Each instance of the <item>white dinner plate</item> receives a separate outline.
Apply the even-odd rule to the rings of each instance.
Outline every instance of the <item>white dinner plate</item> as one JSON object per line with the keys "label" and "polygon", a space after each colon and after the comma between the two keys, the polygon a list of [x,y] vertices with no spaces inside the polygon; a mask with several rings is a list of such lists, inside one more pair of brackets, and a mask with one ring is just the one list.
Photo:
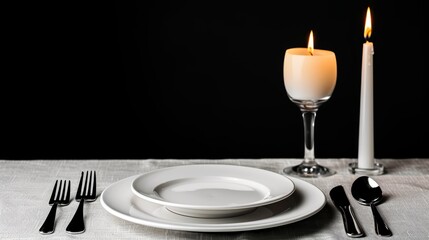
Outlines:
{"label": "white dinner plate", "polygon": [[169,210],[182,215],[204,218],[214,218],[235,216],[253,211],[257,207],[273,203],[284,199],[292,194],[295,189],[293,182],[285,176],[269,171],[257,168],[233,165],[213,164],[198,164],[194,165],[187,165],[158,169],[141,175],[132,182],[131,187],[133,193],[147,201],[166,206]]}
{"label": "white dinner plate", "polygon": [[295,183],[295,192],[289,197],[276,203],[259,207],[250,213],[228,218],[197,218],[180,215],[167,210],[165,206],[150,202],[136,196],[131,190],[131,183],[141,175],[136,175],[119,181],[108,186],[102,193],[100,199],[103,208],[111,214],[124,220],[138,224],[159,228],[174,230],[202,232],[226,232],[245,231],[261,229],[279,226],[288,224],[303,220],[319,212],[326,205],[326,198],[322,191],[313,185],[297,178],[289,177]]}

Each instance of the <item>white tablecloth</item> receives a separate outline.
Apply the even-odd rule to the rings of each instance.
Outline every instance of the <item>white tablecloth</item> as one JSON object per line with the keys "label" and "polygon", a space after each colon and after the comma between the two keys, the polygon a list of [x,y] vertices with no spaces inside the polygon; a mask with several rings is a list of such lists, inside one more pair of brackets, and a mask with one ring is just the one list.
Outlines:
{"label": "white tablecloth", "polygon": [[[231,164],[255,167],[280,173],[284,167],[301,163],[300,159],[233,159],[211,160],[183,160],[167,159],[159,160],[149,159],[147,160],[23,160],[16,161],[0,159],[0,239],[167,239],[312,239],[347,239],[340,214],[333,205],[329,195],[329,190],[338,185],[343,185],[351,203],[368,239],[378,238],[374,231],[372,214],[369,207],[360,205],[351,197],[350,188],[352,183],[359,175],[348,174],[347,165],[355,159],[318,159],[320,163],[337,171],[335,175],[325,178],[312,179],[302,178],[304,180],[320,188],[327,198],[327,204],[319,213],[304,220],[291,224],[267,229],[241,232],[223,233],[206,233],[165,230],[131,223],[111,215],[101,205],[99,199],[95,202],[85,204],[85,217],[87,229],[85,233],[73,236],[66,233],[65,229],[79,204],[74,200],[69,206],[57,208],[56,229],[52,235],[41,235],[38,231],[50,209],[48,202],[55,179],[70,179],[72,183],[72,197],[76,189],[81,171],[92,170],[97,171],[97,190],[98,196],[109,185],[127,177],[160,168],[195,163],[208,163]],[[382,186],[385,201],[377,207],[393,232],[391,239],[429,239],[429,159],[381,159],[377,161],[385,165],[387,171],[384,175],[372,177]]]}

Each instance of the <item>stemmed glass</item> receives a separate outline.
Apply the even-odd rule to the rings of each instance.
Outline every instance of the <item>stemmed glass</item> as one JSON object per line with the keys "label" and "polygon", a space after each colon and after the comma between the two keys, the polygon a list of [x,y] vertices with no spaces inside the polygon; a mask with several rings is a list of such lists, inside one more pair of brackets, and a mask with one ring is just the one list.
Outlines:
{"label": "stemmed glass", "polygon": [[311,31],[310,35],[308,48],[292,48],[287,50],[285,54],[284,65],[284,83],[289,99],[300,108],[302,114],[304,126],[304,158],[303,162],[296,166],[288,167],[283,170],[285,174],[296,175],[302,177],[323,177],[335,174],[335,171],[318,164],[315,159],[314,148],[314,131],[316,114],[321,104],[325,103],[330,97],[335,87],[337,75],[336,55],[331,51],[316,49],[313,48],[313,35]]}

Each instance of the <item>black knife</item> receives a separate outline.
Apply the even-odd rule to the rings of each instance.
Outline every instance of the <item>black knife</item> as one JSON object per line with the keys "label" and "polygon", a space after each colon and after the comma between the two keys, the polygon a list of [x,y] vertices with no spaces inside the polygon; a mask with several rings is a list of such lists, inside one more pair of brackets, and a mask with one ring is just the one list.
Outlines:
{"label": "black knife", "polygon": [[365,235],[360,226],[358,222],[351,206],[344,190],[343,186],[340,185],[335,187],[330,191],[330,196],[333,202],[336,207],[340,212],[342,216],[346,233],[349,237],[354,237],[352,238],[361,237]]}

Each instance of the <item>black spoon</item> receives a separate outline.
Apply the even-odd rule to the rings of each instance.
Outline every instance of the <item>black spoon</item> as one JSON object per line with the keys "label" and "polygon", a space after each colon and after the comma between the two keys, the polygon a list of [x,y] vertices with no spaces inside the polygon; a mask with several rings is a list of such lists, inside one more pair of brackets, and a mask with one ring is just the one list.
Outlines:
{"label": "black spoon", "polygon": [[381,236],[392,236],[392,233],[387,225],[382,218],[377,209],[375,205],[382,200],[382,191],[379,185],[372,178],[365,176],[361,176],[354,181],[352,185],[351,190],[353,196],[360,204],[365,205],[370,205],[371,207],[374,219],[376,233]]}

